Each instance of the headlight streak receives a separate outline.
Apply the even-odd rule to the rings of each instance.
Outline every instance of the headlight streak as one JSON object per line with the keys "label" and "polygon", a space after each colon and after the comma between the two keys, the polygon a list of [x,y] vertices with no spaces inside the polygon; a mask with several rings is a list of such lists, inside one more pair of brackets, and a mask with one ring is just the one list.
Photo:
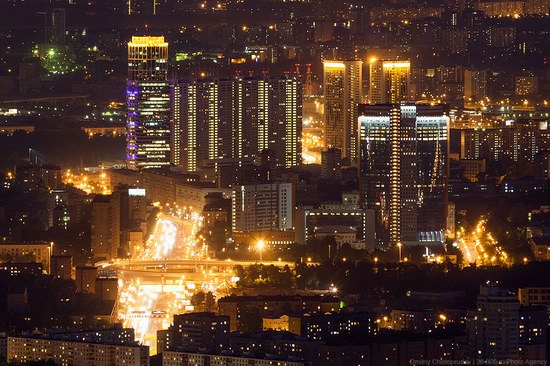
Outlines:
{"label": "headlight streak", "polygon": [[[192,295],[199,291],[212,291],[217,297],[227,292],[229,286],[233,285],[229,279],[235,275],[231,272],[204,273],[197,271],[193,280],[188,279],[184,273],[179,280],[166,280],[162,274],[167,271],[166,262],[172,260],[201,260],[206,259],[206,250],[202,245],[198,245],[195,239],[195,235],[202,225],[202,217],[197,213],[191,213],[181,217],[171,216],[164,214],[159,215],[156,222],[152,233],[141,253],[136,253],[129,261],[115,262],[115,268],[119,268],[119,297],[117,306],[119,319],[125,327],[134,327],[137,341],[149,346],[152,354],[156,354],[156,332],[161,329],[165,329],[170,325],[174,315],[195,310],[190,301]],[[144,270],[133,270],[132,266],[141,261],[147,261],[147,265]],[[159,262],[151,266],[150,262]]]}

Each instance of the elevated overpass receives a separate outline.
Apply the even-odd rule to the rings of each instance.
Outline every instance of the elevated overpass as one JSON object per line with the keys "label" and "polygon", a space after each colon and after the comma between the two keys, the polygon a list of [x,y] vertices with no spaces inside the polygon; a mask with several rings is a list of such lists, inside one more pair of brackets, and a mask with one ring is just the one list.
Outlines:
{"label": "elevated overpass", "polygon": [[282,268],[286,267],[295,268],[295,262],[279,261],[254,261],[210,259],[175,259],[153,260],[144,260],[118,259],[120,260],[98,262],[96,265],[100,270],[116,272],[120,276],[128,276],[140,278],[144,281],[148,282],[165,283],[184,278],[190,281],[198,281],[210,279],[214,277],[226,276],[238,265],[246,267],[260,263],[267,266],[272,265]]}

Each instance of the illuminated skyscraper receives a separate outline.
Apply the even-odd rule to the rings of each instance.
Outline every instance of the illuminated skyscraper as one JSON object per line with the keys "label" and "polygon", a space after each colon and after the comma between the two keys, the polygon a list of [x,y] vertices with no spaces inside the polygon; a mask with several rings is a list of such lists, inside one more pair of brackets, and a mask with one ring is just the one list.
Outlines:
{"label": "illuminated skyscraper", "polygon": [[159,168],[170,165],[170,90],[167,78],[168,45],[162,36],[154,37],[147,36],[139,37],[134,36],[128,46],[127,108],[128,112],[127,123],[127,166],[132,169]]}
{"label": "illuminated skyscraper", "polygon": [[369,63],[370,76],[369,93],[370,103],[374,104],[393,103],[405,103],[410,102],[410,61],[399,61],[379,60],[372,58]]}
{"label": "illuminated skyscraper", "polygon": [[443,242],[446,225],[446,208],[448,141],[449,118],[447,105],[435,105],[388,104],[384,105],[361,105],[359,121],[361,130],[361,172],[363,179],[365,204],[369,207],[377,210],[379,226],[388,229],[390,244],[429,242]]}
{"label": "illuminated skyscraper", "polygon": [[323,61],[324,75],[325,117],[325,137],[327,147],[340,149],[342,153],[342,158],[347,158],[351,163],[355,163],[358,157],[358,144],[357,105],[361,103],[362,91],[361,87],[362,81],[362,61],[327,61]]}
{"label": "illuminated skyscraper", "polygon": [[65,9],[61,8],[56,8],[46,12],[45,17],[45,44],[64,44],[66,39],[66,13]]}
{"label": "illuminated skyscraper", "polygon": [[172,164],[188,172],[196,172],[206,163],[215,163],[228,159],[237,162],[243,159],[257,158],[264,150],[270,150],[276,166],[289,168],[301,164],[301,126],[302,118],[301,83],[296,77],[255,77],[251,78],[214,79],[183,81],[172,85],[172,120],[173,126],[172,149]]}

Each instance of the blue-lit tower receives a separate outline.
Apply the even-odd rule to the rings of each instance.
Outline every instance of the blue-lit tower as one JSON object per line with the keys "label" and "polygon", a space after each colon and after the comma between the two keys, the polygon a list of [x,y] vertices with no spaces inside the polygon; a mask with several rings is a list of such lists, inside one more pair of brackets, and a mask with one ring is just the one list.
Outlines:
{"label": "blue-lit tower", "polygon": [[162,36],[134,36],[128,44],[127,119],[127,141],[126,156],[127,164],[130,169],[161,168],[170,165],[170,90],[167,71],[168,55],[168,44]]}

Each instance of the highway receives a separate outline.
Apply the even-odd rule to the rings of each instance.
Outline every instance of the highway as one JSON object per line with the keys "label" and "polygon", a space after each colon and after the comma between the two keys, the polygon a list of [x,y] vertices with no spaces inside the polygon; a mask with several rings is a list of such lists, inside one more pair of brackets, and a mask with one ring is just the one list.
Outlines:
{"label": "highway", "polygon": [[[236,265],[248,266],[257,263],[257,261],[240,261],[213,259],[208,257],[206,248],[196,243],[195,236],[201,225],[201,216],[194,214],[181,218],[164,214],[160,214],[150,237],[141,252],[128,259],[118,259],[95,263],[100,270],[115,273],[119,279],[119,295],[116,310],[118,318],[124,325],[135,329],[136,340],[150,347],[152,355],[156,353],[156,331],[168,328],[175,314],[194,311],[191,301],[192,295],[200,291],[211,291],[216,298],[225,296],[237,280],[233,270]],[[291,262],[277,261],[262,261],[263,265],[287,266],[293,268],[295,264]]]}
{"label": "highway", "polygon": [[200,263],[209,263],[204,248],[198,246],[194,238],[201,225],[201,218],[197,215],[192,215],[185,219],[162,214],[158,218],[152,234],[141,253],[135,253],[136,260],[119,260],[96,263],[100,268],[116,271],[119,281],[119,298],[116,306],[118,317],[125,327],[134,328],[137,341],[149,346],[152,354],[156,354],[156,331],[169,327],[174,315],[194,310],[190,300],[192,295],[199,291],[211,291],[218,296],[222,295],[230,288],[233,271],[226,266],[219,266],[223,270],[214,272],[204,266],[199,266]]}

